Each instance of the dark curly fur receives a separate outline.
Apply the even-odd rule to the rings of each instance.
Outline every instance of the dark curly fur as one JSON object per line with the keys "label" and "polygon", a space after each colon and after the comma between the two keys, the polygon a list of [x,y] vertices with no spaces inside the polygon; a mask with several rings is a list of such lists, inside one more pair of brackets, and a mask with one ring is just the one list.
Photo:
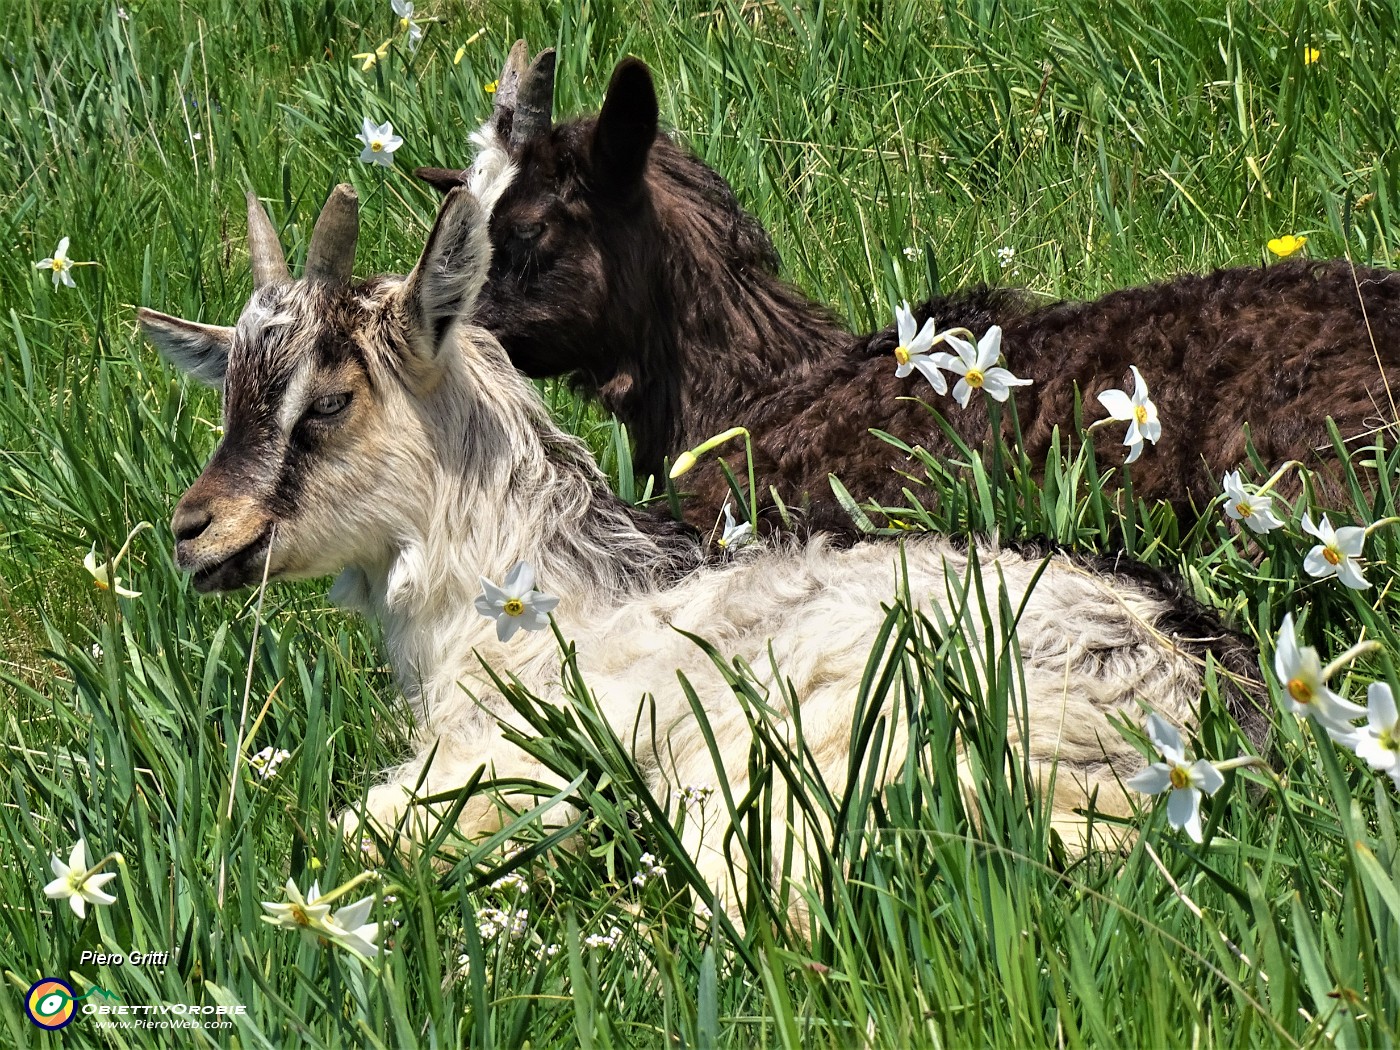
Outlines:
{"label": "dark curly fur", "polygon": [[[773,485],[791,506],[810,498],[810,525],[841,525],[826,475],[833,470],[857,499],[901,505],[905,465],[897,451],[868,432],[876,427],[947,458],[954,450],[925,408],[904,398],[922,398],[937,406],[975,450],[990,437],[984,398],[975,397],[967,410],[936,396],[919,374],[894,378],[894,326],[866,336],[852,335],[826,310],[777,278],[773,245],[721,177],[658,131],[656,97],[647,67],[629,58],[616,67],[601,114],[556,126],[512,151],[519,172],[496,206],[490,225],[496,255],[478,320],[496,333],[519,367],[534,376],[565,375],[619,416],[634,437],[638,472],[660,472],[664,458],[739,423],[753,432],[760,494]],[[1245,422],[1266,467],[1294,458],[1316,468],[1332,456],[1325,420],[1331,415],[1346,438],[1362,438],[1396,419],[1381,367],[1400,363],[1400,274],[1333,263],[1294,261],[1262,268],[1229,270],[1116,292],[1092,302],[1036,306],[1021,293],[980,289],[926,302],[916,315],[981,333],[994,323],[1003,326],[1006,364],[1034,384],[1015,392],[1025,449],[1033,462],[1044,463],[1054,426],[1073,439],[1074,387],[1079,386],[1088,422],[1105,416],[1095,396],[1106,389],[1131,387],[1130,363],[1141,367],[1160,412],[1164,437],[1131,468],[1137,495],[1169,501],[1188,522],[1217,494],[1222,474],[1245,463]],[[705,529],[714,522],[728,489],[714,462],[685,478],[688,519]],[[1124,423],[1092,432],[1101,469],[1122,464]],[[441,187],[456,182],[456,173],[437,171],[425,175]],[[729,448],[726,459],[740,473],[743,449]]]}

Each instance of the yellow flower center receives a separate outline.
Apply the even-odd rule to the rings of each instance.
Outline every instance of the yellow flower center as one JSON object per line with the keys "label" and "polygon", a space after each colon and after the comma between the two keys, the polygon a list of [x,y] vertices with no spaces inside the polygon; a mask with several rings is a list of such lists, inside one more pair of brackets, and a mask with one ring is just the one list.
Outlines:
{"label": "yellow flower center", "polygon": [[1389,729],[1385,729],[1380,732],[1378,739],[1378,743],[1379,747],[1385,750],[1396,751],[1400,751],[1400,737],[1398,737]]}
{"label": "yellow flower center", "polygon": [[52,271],[60,272],[64,270],[66,261],[61,258],[54,258],[51,265]]}
{"label": "yellow flower center", "polygon": [[407,31],[411,25],[411,20],[406,17],[400,18],[400,26],[402,30]]}
{"label": "yellow flower center", "polygon": [[383,148],[383,142],[380,140],[374,140],[370,145],[371,152],[381,152]]}
{"label": "yellow flower center", "polygon": [[93,583],[95,587],[100,590],[105,591],[110,589],[109,584],[105,581],[100,579],[94,578]]}
{"label": "yellow flower center", "polygon": [[1341,563],[1342,558],[1339,552],[1334,548],[1330,546],[1324,546],[1322,553],[1324,558],[1330,565],[1335,566]]}
{"label": "yellow flower center", "polygon": [[897,361],[901,365],[905,365],[909,364],[911,358],[911,354],[907,346],[899,345],[894,349],[894,355]]}
{"label": "yellow flower center", "polygon": [[525,608],[523,601],[518,598],[510,598],[505,603],[502,610],[507,614],[513,617],[522,615]]}
{"label": "yellow flower center", "polygon": [[1254,512],[1253,507],[1247,502],[1242,501],[1234,506],[1237,513],[1243,518],[1251,517]]}
{"label": "yellow flower center", "polygon": [[1287,689],[1290,695],[1297,703],[1308,704],[1314,700],[1315,694],[1310,684],[1300,678],[1296,677],[1289,680],[1287,684]]}
{"label": "yellow flower center", "polygon": [[975,368],[969,368],[964,377],[968,385],[974,389],[979,389],[983,387],[985,379],[983,372]]}
{"label": "yellow flower center", "polygon": [[1189,785],[1189,778],[1186,769],[1181,766],[1174,765],[1171,769],[1169,775],[1171,786],[1175,789],[1179,790],[1185,788]]}
{"label": "yellow flower center", "polygon": [[300,905],[292,904],[290,908],[290,912],[295,922],[301,925],[306,926],[310,925],[310,918],[304,909]]}
{"label": "yellow flower center", "polygon": [[1135,420],[1140,424],[1145,424],[1148,420],[1148,411],[1146,405],[1137,405],[1134,409]]}

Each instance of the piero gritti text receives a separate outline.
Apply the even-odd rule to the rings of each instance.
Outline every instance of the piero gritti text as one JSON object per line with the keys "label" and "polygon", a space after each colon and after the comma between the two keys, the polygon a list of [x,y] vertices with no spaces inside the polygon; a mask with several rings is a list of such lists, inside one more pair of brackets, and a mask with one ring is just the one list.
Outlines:
{"label": "piero gritti text", "polygon": [[163,967],[169,963],[170,951],[132,951],[128,953],[103,953],[85,949],[80,956],[79,965],[91,964],[101,966]]}

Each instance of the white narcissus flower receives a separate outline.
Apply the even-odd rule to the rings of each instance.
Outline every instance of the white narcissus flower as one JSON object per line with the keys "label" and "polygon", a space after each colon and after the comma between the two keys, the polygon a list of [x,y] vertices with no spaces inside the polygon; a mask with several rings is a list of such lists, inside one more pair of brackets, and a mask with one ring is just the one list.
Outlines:
{"label": "white narcissus flower", "polygon": [[293,879],[289,878],[285,886],[286,902],[262,902],[262,907],[270,914],[262,916],[263,921],[280,928],[298,930],[310,940],[326,939],[367,958],[375,958],[381,950],[374,943],[378,930],[378,923],[366,923],[374,898],[368,897],[332,913],[330,900],[343,889],[325,897],[320,892],[318,882],[313,882],[308,893],[303,897]]}
{"label": "white narcissus flower", "polygon": [[376,958],[382,952],[376,942],[380,924],[367,922],[374,900],[371,896],[336,910],[326,921],[328,939],[353,952],[368,959]]}
{"label": "white narcissus flower", "polygon": [[415,13],[414,4],[408,0],[391,0],[391,7],[400,20],[400,28],[408,33],[408,46],[411,51],[415,50],[421,41],[424,32],[421,26],[412,19]]}
{"label": "white narcissus flower", "polygon": [[287,902],[262,902],[262,906],[269,914],[262,917],[264,921],[281,928],[299,930],[310,935],[320,933],[324,928],[331,909],[330,903],[320,903],[319,882],[313,881],[309,893],[303,897],[293,879],[289,878],[285,886]]}
{"label": "white narcissus flower", "polygon": [[393,133],[391,122],[387,121],[382,125],[376,125],[366,116],[363,120],[362,132],[355,136],[364,143],[364,148],[359,158],[360,162],[388,167],[393,164],[393,152],[402,145],[403,139]]}
{"label": "white narcissus flower", "polygon": [[722,534],[717,543],[722,550],[734,551],[754,540],[752,523],[747,520],[741,523],[736,523],[731,510],[730,505],[727,501],[723,508],[724,526]]}
{"label": "white narcissus flower", "polygon": [[96,588],[103,591],[111,590],[121,597],[133,598],[140,597],[141,593],[127,589],[121,585],[121,580],[115,573],[117,565],[127,552],[134,537],[143,530],[151,527],[149,522],[141,521],[132,529],[118,553],[108,562],[98,563],[95,543],[82,564],[92,577]]}
{"label": "white narcissus flower", "polygon": [[1314,523],[1306,511],[1302,520],[1303,531],[1322,541],[1310,550],[1304,561],[1304,568],[1312,577],[1325,578],[1335,575],[1347,587],[1358,590],[1367,589],[1370,585],[1362,573],[1357,562],[1363,550],[1366,530],[1358,526],[1348,526],[1334,530],[1324,513],[1320,523]]}
{"label": "white narcissus flower", "polygon": [[116,878],[118,873],[97,873],[92,871],[87,860],[85,838],[80,838],[73,848],[66,864],[56,855],[51,855],[51,869],[56,878],[44,887],[44,894],[51,899],[67,899],[74,913],[80,918],[85,918],[86,904],[111,905],[117,898],[103,891],[102,886]]}
{"label": "white narcissus flower", "polygon": [[1202,842],[1200,800],[1202,795],[1214,795],[1224,783],[1224,776],[1212,763],[1203,759],[1187,764],[1180,732],[1176,728],[1153,712],[1146,722],[1147,735],[1162,757],[1163,761],[1155,763],[1125,782],[1127,787],[1148,794],[1157,794],[1170,790],[1171,795],[1168,801],[1168,822],[1174,828],[1184,831],[1196,843]]}
{"label": "white narcissus flower", "polygon": [[1275,673],[1284,687],[1286,708],[1299,717],[1313,716],[1326,728],[1350,732],[1350,720],[1365,714],[1364,709],[1346,700],[1326,686],[1322,673],[1323,668],[1316,648],[1298,645],[1293,618],[1290,613],[1285,615],[1277,638],[1274,662]]}
{"label": "white narcissus flower", "polygon": [[936,355],[936,363],[962,376],[953,389],[953,396],[962,407],[966,407],[974,389],[981,389],[996,401],[1005,402],[1009,396],[1011,387],[1032,385],[1032,380],[1015,377],[1008,369],[994,366],[1001,353],[1002,329],[993,324],[979,340],[976,347],[964,339],[949,335],[945,341],[957,351],[957,356],[944,354]]}
{"label": "white narcissus flower", "polygon": [[61,283],[69,287],[76,287],[70,272],[74,264],[67,254],[71,239],[65,235],[60,241],[52,256],[34,263],[35,269],[52,271],[53,287],[58,288]]}
{"label": "white narcissus flower", "polygon": [[479,577],[484,592],[475,599],[475,608],[481,615],[496,619],[498,639],[503,642],[509,641],[519,629],[538,630],[548,626],[548,615],[559,603],[559,598],[534,590],[534,570],[530,564],[522,561],[513,568],[499,587],[484,577]]}
{"label": "white narcissus flower", "polygon": [[1368,687],[1367,724],[1344,733],[1333,734],[1335,739],[1351,749],[1373,769],[1390,775],[1396,786],[1400,788],[1400,715],[1390,686],[1383,682],[1375,682]]}
{"label": "white narcissus flower", "polygon": [[1156,406],[1150,398],[1148,385],[1135,365],[1129,367],[1135,379],[1134,393],[1130,396],[1125,391],[1114,389],[1099,394],[1098,398],[1113,420],[1130,423],[1123,442],[1130,450],[1125,462],[1132,463],[1141,455],[1145,442],[1157,443],[1161,435],[1161,427]]}
{"label": "white narcissus flower", "polygon": [[948,389],[947,382],[936,363],[936,358],[947,355],[928,355],[935,342],[936,325],[933,318],[927,319],[922,328],[918,327],[909,304],[906,300],[896,310],[897,332],[898,342],[893,354],[897,362],[896,377],[904,378],[916,369],[928,380],[938,395],[946,394]]}
{"label": "white narcissus flower", "polygon": [[1255,533],[1264,534],[1283,525],[1282,521],[1273,513],[1271,496],[1249,493],[1245,490],[1239,470],[1225,473],[1222,484],[1226,500],[1226,513],[1231,519],[1242,522]]}

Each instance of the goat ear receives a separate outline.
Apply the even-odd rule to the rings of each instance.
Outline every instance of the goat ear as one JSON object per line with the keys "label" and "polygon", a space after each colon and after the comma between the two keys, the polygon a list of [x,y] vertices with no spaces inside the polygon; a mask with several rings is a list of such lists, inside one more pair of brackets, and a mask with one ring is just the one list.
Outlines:
{"label": "goat ear", "polygon": [[414,169],[413,176],[426,183],[445,195],[455,187],[466,185],[467,172],[459,169],[449,169],[434,167],[420,167]]}
{"label": "goat ear", "polygon": [[630,57],[619,62],[612,75],[602,110],[598,118],[591,146],[591,160],[596,183],[602,190],[615,196],[628,196],[639,186],[658,127],[658,103],[651,75],[644,62]]}
{"label": "goat ear", "polygon": [[416,351],[429,359],[435,359],[452,324],[459,319],[470,317],[489,268],[491,252],[486,216],[475,197],[467,188],[458,186],[447,193],[422,255],[406,282],[404,293],[411,331],[411,341]]}
{"label": "goat ear", "polygon": [[217,388],[223,385],[234,328],[195,323],[141,307],[137,313],[142,330],[169,363],[204,384]]}

